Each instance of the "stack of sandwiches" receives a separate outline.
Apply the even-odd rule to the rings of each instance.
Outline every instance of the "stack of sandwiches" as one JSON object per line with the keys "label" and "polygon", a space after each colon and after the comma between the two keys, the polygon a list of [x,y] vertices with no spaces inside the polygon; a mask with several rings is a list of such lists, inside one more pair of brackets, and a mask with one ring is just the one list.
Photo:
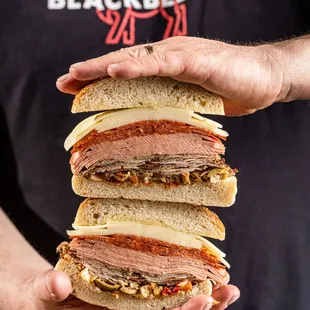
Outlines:
{"label": "stack of sandwiches", "polygon": [[228,135],[219,124],[206,118],[202,114],[224,114],[223,99],[199,86],[180,82],[169,78],[150,77],[124,81],[117,81],[110,78],[101,79],[84,88],[76,97],[71,112],[85,112],[104,111],[87,118],[75,127],[64,143],[66,150],[71,150],[70,166],[73,174],[72,183],[74,193],[87,198],[79,207],[73,226],[68,232],[71,241],[62,243],[58,248],[60,259],[55,269],[67,272],[72,282],[74,296],[88,303],[116,310],[141,309],[161,310],[180,306],[192,297],[199,295],[211,295],[213,289],[229,283],[228,263],[223,252],[206,238],[225,240],[225,227],[216,214],[205,206],[229,207],[234,203],[237,190],[236,169],[232,169],[224,160],[225,147],[223,143]]}

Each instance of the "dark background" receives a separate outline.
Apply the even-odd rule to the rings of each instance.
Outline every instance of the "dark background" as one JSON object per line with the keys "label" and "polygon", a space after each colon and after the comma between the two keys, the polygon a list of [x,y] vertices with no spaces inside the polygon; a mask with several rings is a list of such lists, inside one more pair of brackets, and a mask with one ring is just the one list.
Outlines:
{"label": "dark background", "polygon": [[[104,41],[109,27],[98,20],[93,11],[47,11],[46,2],[13,0],[0,2],[0,119],[1,141],[0,203],[25,236],[42,255],[54,263],[56,259],[55,247],[66,238],[65,229],[69,228],[81,199],[73,194],[70,185],[71,174],[68,163],[69,155],[64,150],[62,145],[67,133],[86,115],[70,115],[71,97],[59,93],[54,86],[56,78],[67,71],[71,63],[104,54],[123,46],[105,46]],[[309,310],[308,299],[310,288],[309,274],[310,214],[309,167],[310,145],[310,107],[308,102],[276,104],[268,109],[243,118],[217,118],[230,134],[227,144],[227,162],[238,169],[239,191],[236,204],[228,209],[213,208],[225,224],[227,231],[226,241],[215,243],[225,252],[232,267],[230,271],[232,282],[241,289],[242,297],[231,309],[272,310]],[[310,21],[310,1],[274,0],[221,1],[215,0],[187,0],[189,34],[239,43],[270,41],[308,33]],[[159,16],[151,20],[137,22],[137,43],[161,39],[163,25]]]}

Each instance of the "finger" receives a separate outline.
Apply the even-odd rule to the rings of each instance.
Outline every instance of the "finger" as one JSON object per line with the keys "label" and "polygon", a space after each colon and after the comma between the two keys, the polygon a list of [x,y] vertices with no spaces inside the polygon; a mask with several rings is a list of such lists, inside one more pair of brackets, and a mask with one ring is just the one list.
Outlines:
{"label": "finger", "polygon": [[[122,62],[127,60],[130,61],[134,59],[148,55],[148,51],[145,47],[149,44],[145,44],[123,49],[118,51],[110,53],[106,55],[75,64],[71,65],[69,72],[74,79],[84,81],[94,80],[107,75],[107,69],[109,65],[116,63]],[[160,44],[152,44],[154,47]]]}
{"label": "finger", "polygon": [[199,297],[195,297],[190,300],[181,307],[180,308],[170,309],[173,310],[208,310],[212,308],[213,303],[214,299],[210,296],[197,296]]}
{"label": "finger", "polygon": [[60,271],[50,270],[41,275],[35,279],[34,284],[34,295],[38,304],[44,303],[52,301],[61,301],[66,299],[70,295],[72,288],[70,280],[66,274]]}
{"label": "finger", "polygon": [[226,309],[226,308],[237,300],[238,300],[240,296],[240,292],[238,288],[236,286],[230,285],[226,285],[214,291],[212,295],[215,300],[220,302],[220,304],[216,306],[213,307],[212,310],[222,310]]}
{"label": "finger", "polygon": [[73,78],[70,74],[67,74],[57,79],[59,80],[56,81],[56,86],[58,89],[59,90],[64,93],[75,95],[83,88],[87,85],[91,83],[91,81],[80,81]]}
{"label": "finger", "polygon": [[128,60],[110,65],[107,70],[108,74],[114,78],[119,79],[128,79],[135,78],[143,76],[168,76],[175,77],[181,75],[190,64],[192,60],[188,57],[189,54],[183,52],[177,51],[160,51],[156,50],[155,52],[149,55],[139,58],[128,61]]}
{"label": "finger", "polygon": [[244,104],[240,104],[231,100],[230,100],[223,97],[222,98],[224,105],[225,115],[228,116],[241,116],[251,114],[258,110],[256,109],[249,109],[248,107],[249,105]]}

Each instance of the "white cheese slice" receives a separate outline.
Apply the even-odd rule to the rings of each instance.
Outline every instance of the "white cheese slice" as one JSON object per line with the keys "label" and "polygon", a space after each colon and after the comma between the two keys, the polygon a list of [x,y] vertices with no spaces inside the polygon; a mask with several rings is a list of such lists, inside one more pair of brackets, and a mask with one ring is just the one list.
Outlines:
{"label": "white cheese slice", "polygon": [[136,108],[115,110],[103,112],[89,117],[78,124],[67,138],[65,141],[64,146],[67,151],[76,143],[92,131],[102,132],[133,123],[141,121],[160,120],[165,120],[182,122],[191,125],[205,129],[220,136],[227,137],[228,133],[221,129],[222,125],[209,119],[205,118],[191,110],[177,108],[165,107],[163,108]]}
{"label": "white cheese slice", "polygon": [[194,235],[187,233],[176,231],[170,228],[152,225],[148,225],[132,222],[108,221],[106,225],[94,226],[84,226],[72,225],[75,230],[67,231],[68,235],[71,237],[98,235],[108,235],[119,234],[132,235],[159,240],[165,242],[181,246],[199,249],[205,248],[222,262],[226,267],[230,268],[230,266],[224,258],[226,255],[208,240],[200,236]]}

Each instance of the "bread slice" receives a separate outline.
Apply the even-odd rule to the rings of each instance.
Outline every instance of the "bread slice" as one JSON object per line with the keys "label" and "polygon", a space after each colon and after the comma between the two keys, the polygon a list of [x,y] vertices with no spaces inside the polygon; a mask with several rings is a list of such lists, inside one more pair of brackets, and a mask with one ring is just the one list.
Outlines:
{"label": "bread slice", "polygon": [[180,185],[167,188],[162,184],[157,184],[147,185],[143,184],[123,183],[118,184],[106,181],[96,181],[87,179],[82,176],[73,176],[72,181],[72,186],[75,193],[83,197],[96,198],[120,198],[146,200],[176,202],[187,203],[199,205],[225,207],[229,207],[235,202],[235,198],[237,191],[237,180],[233,175],[225,180],[218,181],[217,183],[198,183],[187,185]]}
{"label": "bread slice", "polygon": [[224,109],[221,97],[208,91],[202,87],[197,85],[185,83],[166,77],[145,77],[129,80],[115,80],[108,77],[96,81],[82,89],[73,102],[72,113],[128,108],[141,107],[171,107],[189,109],[202,114],[209,114],[224,115]]}
{"label": "bread slice", "polygon": [[105,225],[108,220],[136,222],[147,225],[163,226],[177,231],[223,240],[225,239],[225,227],[216,214],[204,207],[187,204],[139,200],[128,200],[121,198],[119,199],[86,199],[79,207],[75,220],[74,225],[83,226],[88,226]]}
{"label": "bread slice", "polygon": [[202,295],[212,295],[212,283],[208,280],[193,287],[193,290],[185,293],[179,293],[172,296],[158,297],[151,299],[143,299],[121,293],[118,298],[111,293],[102,291],[94,285],[81,278],[79,269],[72,259],[65,260],[61,259],[56,265],[55,269],[66,273],[71,279],[73,290],[72,294],[79,299],[91,304],[107,308],[111,310],[159,310],[177,307],[181,306],[192,297]]}

